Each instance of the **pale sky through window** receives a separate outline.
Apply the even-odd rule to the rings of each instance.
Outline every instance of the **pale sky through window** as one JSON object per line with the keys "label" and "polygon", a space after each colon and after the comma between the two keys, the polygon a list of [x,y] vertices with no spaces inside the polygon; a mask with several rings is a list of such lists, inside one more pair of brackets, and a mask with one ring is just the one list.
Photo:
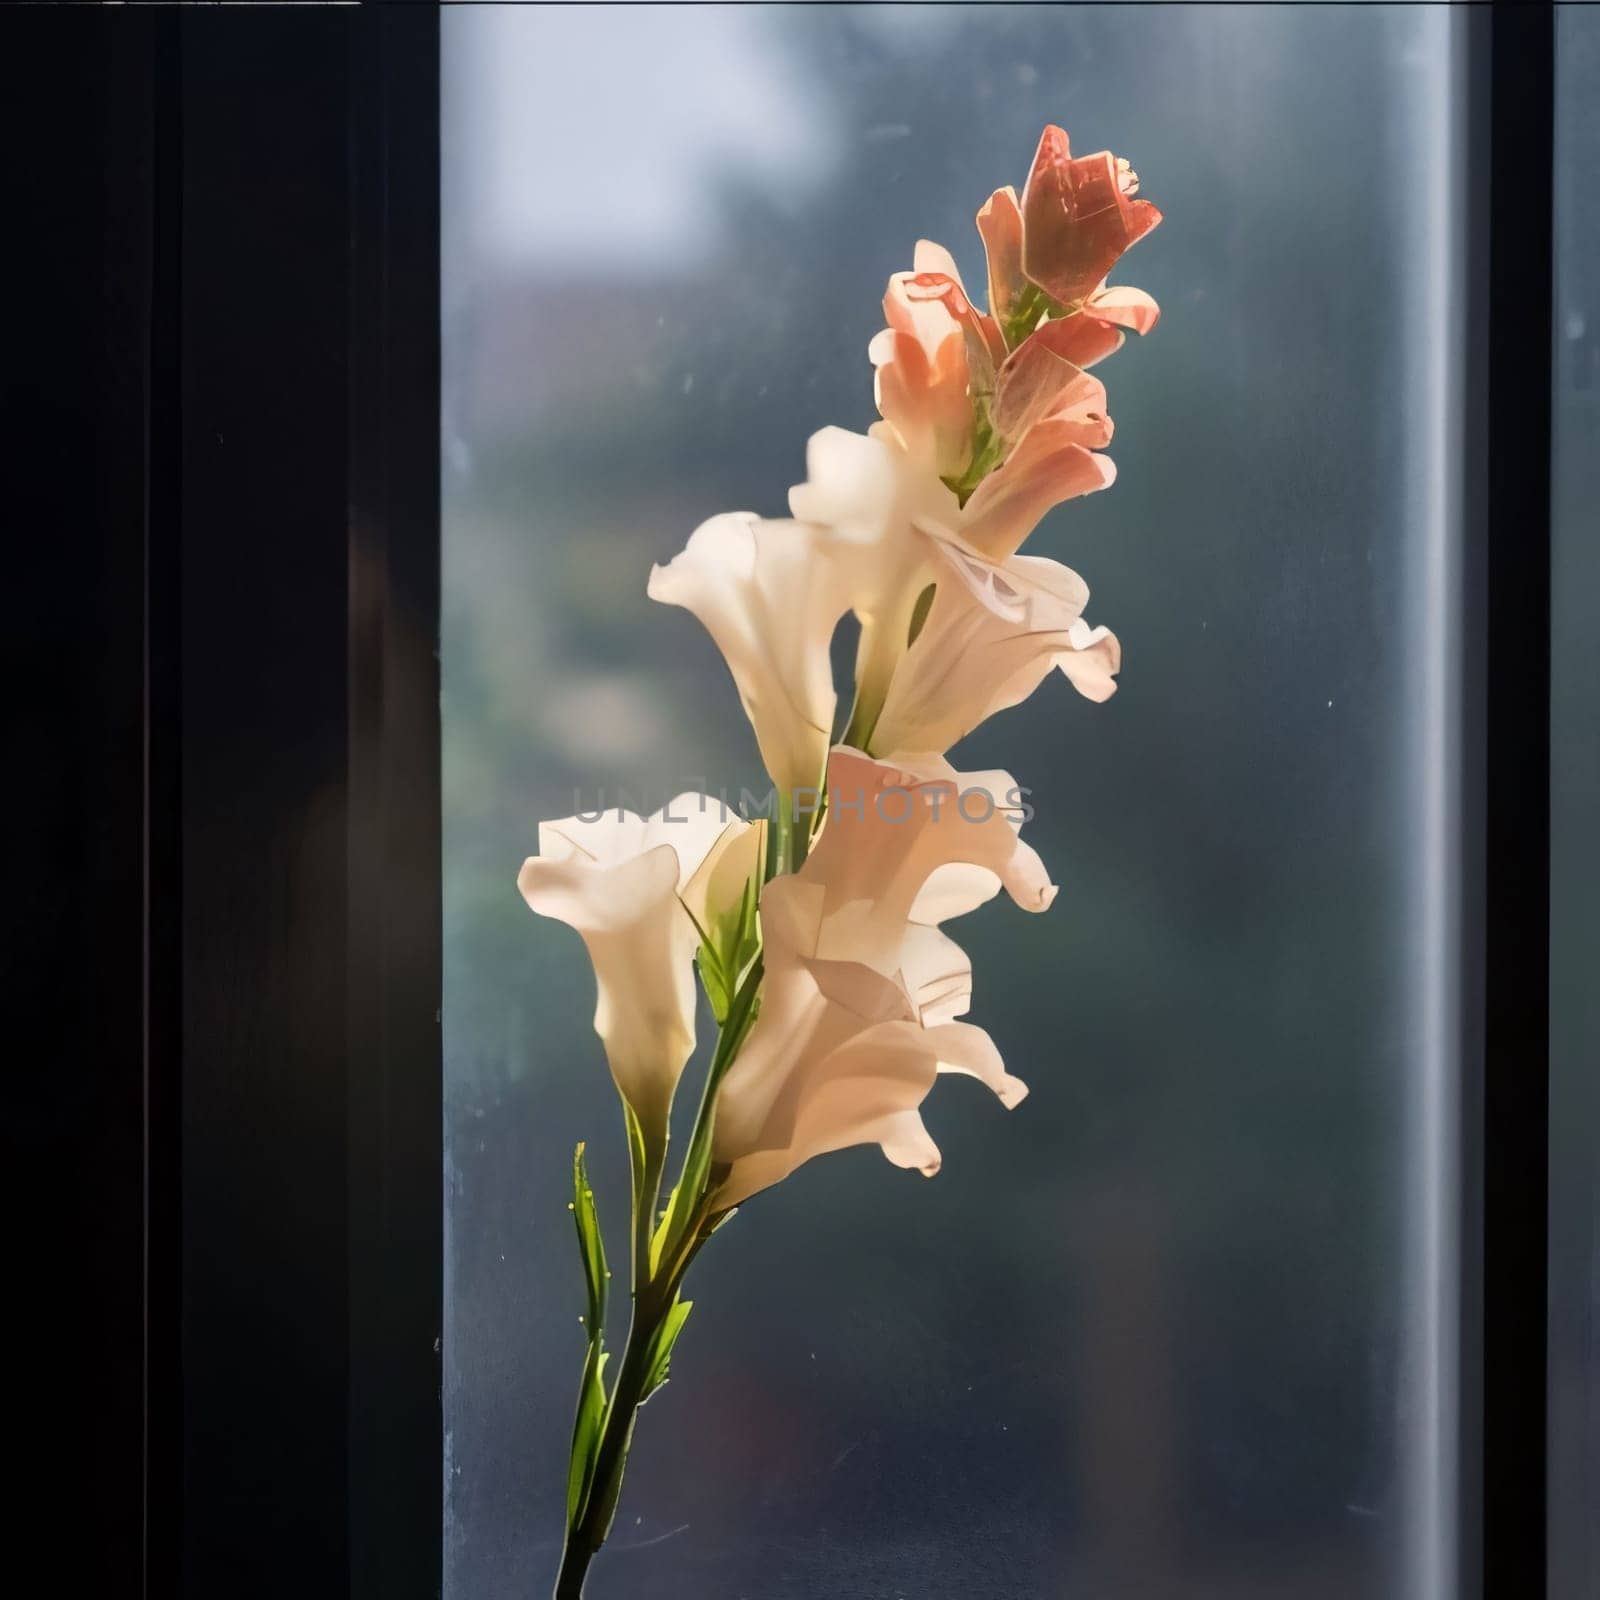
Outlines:
{"label": "pale sky through window", "polygon": [[719,246],[715,189],[729,174],[770,181],[778,196],[803,193],[832,169],[838,145],[775,51],[761,43],[774,18],[739,7],[629,7],[623,27],[614,8],[598,7],[479,7],[452,17],[452,53],[471,73],[478,116],[493,124],[493,137],[472,134],[474,149],[484,152],[479,249],[504,264],[546,271],[605,264],[621,272],[687,268],[702,261]]}

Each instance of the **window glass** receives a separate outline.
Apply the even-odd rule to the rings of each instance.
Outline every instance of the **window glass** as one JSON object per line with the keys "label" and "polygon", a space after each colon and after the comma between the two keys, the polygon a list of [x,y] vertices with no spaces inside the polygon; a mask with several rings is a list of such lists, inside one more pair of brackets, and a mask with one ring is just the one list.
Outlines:
{"label": "window glass", "polygon": [[973,1083],[943,1083],[926,1107],[945,1170],[927,1183],[864,1149],[824,1158],[754,1203],[710,1244],[691,1279],[696,1315],[639,1432],[617,1524],[591,1589],[646,1600],[1129,1595],[1330,1598],[1448,1593],[1452,1542],[1451,1056],[1445,820],[1455,755],[1427,738],[1454,689],[1447,627],[1454,370],[1446,343],[1456,253],[1448,7],[463,7],[445,12],[444,673],[448,1219],[446,1594],[456,1600],[538,1591],[557,1562],[584,1290],[567,1210],[572,1145],[582,1138],[620,1261],[627,1164],[579,940],[525,910],[513,881],[538,825],[596,797],[766,785],[720,658],[691,617],[645,599],[646,574],[718,510],[781,515],[812,430],[873,420],[869,342],[885,281],[928,236],[982,282],[974,210],[995,186],[1021,183],[1044,123],[1130,158],[1166,220],[1122,265],[1164,308],[1160,326],[1108,364],[1117,484],[1054,511],[1029,545],[1080,570],[1126,652],[1118,694],[1093,706],[1057,678],[957,750],[961,767],[1008,766],[1034,793],[1029,833],[1063,890],[1043,922],[993,903],[963,925],[982,1022],[1033,1094],[1007,1116]]}
{"label": "window glass", "polygon": [[1594,982],[1595,951],[1600,950],[1600,852],[1594,820],[1600,813],[1600,639],[1592,617],[1600,576],[1595,507],[1600,501],[1600,465],[1594,445],[1600,430],[1600,212],[1593,181],[1600,158],[1600,12],[1567,6],[1557,12],[1556,238],[1552,637],[1552,877],[1550,1324],[1550,1594],[1592,1594],[1600,1584],[1600,1164],[1595,1153],[1600,1114],[1595,1065],[1600,1061],[1600,1002]]}

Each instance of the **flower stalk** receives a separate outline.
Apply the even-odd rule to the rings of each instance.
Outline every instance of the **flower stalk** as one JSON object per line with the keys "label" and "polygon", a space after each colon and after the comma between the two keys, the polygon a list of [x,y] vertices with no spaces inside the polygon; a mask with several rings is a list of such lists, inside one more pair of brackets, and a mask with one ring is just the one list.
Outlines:
{"label": "flower stalk", "polygon": [[637,1296],[621,1368],[604,1413],[589,1489],[575,1522],[569,1525],[553,1600],[580,1600],[590,1564],[608,1536],[614,1518],[638,1410],[664,1377],[652,1384],[655,1359],[674,1307],[675,1295],[662,1296],[655,1284],[646,1284],[643,1295]]}
{"label": "flower stalk", "polygon": [[[616,1367],[605,1343],[611,1276],[581,1144],[574,1157],[572,1209],[587,1287],[586,1342],[569,1458],[565,1538],[554,1600],[578,1600],[615,1517],[639,1413],[666,1381],[692,1304],[681,1293],[699,1250],[740,1207],[819,1155],[873,1145],[894,1165],[932,1177],[942,1162],[920,1110],[941,1075],[975,1078],[1009,1111],[1027,1095],[986,1030],[963,1020],[972,999],[972,962],[942,927],[1003,892],[1024,912],[1043,913],[1057,895],[1044,864],[1018,831],[1031,814],[1008,771],[958,772],[945,753],[990,716],[1027,698],[1056,668],[1091,702],[1109,698],[1122,657],[1115,635],[1084,620],[1089,589],[1074,570],[1018,549],[1052,508],[1112,484],[1105,386],[1086,372],[1159,316],[1148,294],[1106,280],[1121,254],[1161,220],[1127,163],[1105,151],[1074,158],[1063,130],[1046,128],[1024,189],[997,189],[976,216],[987,259],[988,310],[972,303],[949,251],[924,240],[883,297],[886,326],[869,345],[879,419],[865,436],[827,427],[812,436],[787,520],[730,512],[703,522],[674,560],[651,571],[648,594],[696,615],[725,657],[776,797],[768,818],[746,822],[700,794],[681,794],[649,818],[618,811],[545,823],[517,882],[531,910],[565,922],[585,940],[596,978],[595,1022],[622,1105],[632,1174],[628,1332]],[[672,1104],[695,1045],[696,973],[718,1029],[677,1177],[664,1201]],[[838,744],[831,642],[847,615],[861,624],[850,713]]]}
{"label": "flower stalk", "polygon": [[575,1210],[589,1284],[588,1344],[569,1468],[568,1527],[553,1600],[579,1600],[591,1564],[611,1530],[640,1407],[668,1380],[671,1354],[693,1303],[678,1297],[683,1280],[699,1249],[732,1212],[716,1212],[711,1152],[717,1090],[757,1015],[763,965],[758,951],[745,973],[718,1036],[678,1182],[657,1224],[654,1213],[667,1152],[664,1140],[652,1147],[632,1136],[638,1125],[629,1111],[630,1145],[634,1155],[632,1313],[620,1368],[609,1394],[605,1394],[603,1341],[608,1273],[579,1145],[575,1160]]}

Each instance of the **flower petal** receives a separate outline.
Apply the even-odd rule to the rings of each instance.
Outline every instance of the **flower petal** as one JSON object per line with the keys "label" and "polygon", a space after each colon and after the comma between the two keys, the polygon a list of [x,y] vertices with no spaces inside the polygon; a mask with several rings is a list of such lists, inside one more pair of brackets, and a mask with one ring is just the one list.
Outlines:
{"label": "flower petal", "polygon": [[1006,1110],[1014,1109],[1029,1093],[1027,1085],[1007,1072],[997,1047],[987,1032],[971,1025],[952,1023],[930,1031],[929,1035],[938,1052],[938,1069],[941,1074],[956,1074],[974,1077],[990,1088]]}
{"label": "flower petal", "polygon": [[967,390],[968,372],[966,348],[963,333],[952,324],[943,340],[932,347],[913,334],[888,327],[873,339],[868,354],[875,367],[875,400],[881,416],[890,424],[906,453],[922,462],[934,477],[960,476],[972,456],[973,413]]}
{"label": "flower petal", "polygon": [[1109,456],[1080,444],[1084,424],[1076,420],[1051,418],[1032,427],[1002,466],[988,476],[969,499],[959,526],[964,539],[993,563],[1002,561],[1018,549],[1048,510],[1065,500],[1104,489],[1115,480],[1115,465]]}
{"label": "flower petal", "polygon": [[1028,429],[1047,418],[1071,423],[1076,431],[1070,437],[1089,448],[1100,448],[1109,443],[1112,433],[1104,385],[1058,351],[1061,330],[1069,329],[1077,317],[1047,322],[1009,357],[998,377],[991,414],[995,426],[1007,441],[1019,439]]}
{"label": "flower petal", "polygon": [[1007,812],[981,780],[990,776],[961,774],[939,756],[911,756],[881,761],[840,745],[831,752],[828,771],[828,810],[825,825],[798,877],[803,882],[824,888],[816,945],[808,955],[861,962],[888,976],[898,969],[904,928],[925,882],[936,869],[951,861],[992,870],[1018,905],[1031,912],[1046,909],[1055,892],[1036,853],[1021,842]]}
{"label": "flower petal", "polygon": [[807,481],[790,489],[790,506],[796,515],[826,528],[837,546],[842,581],[861,625],[856,662],[857,711],[871,719],[906,648],[917,599],[928,582],[928,549],[916,526],[958,527],[962,516],[956,497],[925,463],[920,463],[895,441],[830,427],[817,431],[807,444]]}
{"label": "flower petal", "polygon": [[956,942],[936,927],[911,921],[902,933],[899,978],[925,1028],[957,1019],[969,1010],[973,988],[971,960]]}
{"label": "flower petal", "polygon": [[[719,1208],[735,1205],[778,1182],[815,1156],[856,1145],[877,1143],[890,1163],[933,1177],[941,1167],[941,1156],[920,1117],[919,1107],[943,1072],[974,1076],[991,1087],[1007,1110],[1026,1097],[1026,1085],[1007,1074],[992,1041],[980,1028],[953,1022],[925,1029],[907,1021],[888,1021],[869,1028],[825,1055],[805,1062],[786,1082],[784,1094],[772,1106],[756,1137],[747,1145],[723,1144],[720,1101],[717,1135],[728,1170],[716,1202]],[[731,1072],[723,1094],[737,1087]]]}
{"label": "flower petal", "polygon": [[1023,222],[1015,190],[1008,186],[994,192],[977,214],[977,226],[985,246],[988,274],[989,313],[1001,325],[1010,320],[1015,302],[1027,286],[1022,267]]}
{"label": "flower petal", "polygon": [[1051,346],[1059,356],[1080,368],[1089,368],[1121,348],[1126,339],[1124,333],[1109,320],[1099,320],[1093,315],[1092,303],[1079,312],[1052,319],[1040,327],[1038,334],[1049,330]]}
{"label": "flower petal", "polygon": [[651,1137],[664,1138],[675,1087],[694,1045],[694,987],[691,962],[700,937],[679,895],[698,878],[715,879],[718,859],[756,831],[738,819],[720,820],[719,803],[700,796],[682,796],[648,819],[623,811],[604,812],[596,819],[571,818],[540,825],[540,854],[524,861],[517,887],[533,911],[566,923],[583,937],[596,975],[597,999],[594,1026],[602,1040],[615,1082]]}
{"label": "flower petal", "polygon": [[1149,202],[1130,198],[1127,168],[1106,151],[1082,158],[1072,159],[1067,134],[1057,126],[1045,128],[1021,202],[1023,221],[1023,267],[1028,278],[1065,306],[1081,304],[1103,281],[1122,254],[1161,221],[1161,213]]}
{"label": "flower petal", "polygon": [[836,557],[827,531],[796,522],[763,520],[747,512],[715,516],[695,531],[684,550],[665,567],[653,567],[647,591],[652,599],[686,608],[699,618],[726,659],[773,783],[786,792],[816,785],[823,768],[836,705],[828,649],[835,628],[850,604],[850,572]]}
{"label": "flower petal", "polygon": [[946,750],[994,713],[1024,701],[1055,666],[1088,698],[1102,701],[1113,691],[1121,654],[1115,637],[1105,628],[1090,628],[1081,618],[1089,592],[1078,575],[1062,565],[1040,558],[1014,556],[998,564],[984,562],[959,541],[931,540],[947,563],[924,626],[896,671],[872,736],[874,748]]}
{"label": "flower petal", "polygon": [[998,875],[985,868],[966,863],[952,862],[938,867],[928,877],[913,904],[909,917],[912,922],[936,927],[945,921],[972,912],[999,893],[1001,886]]}
{"label": "flower petal", "polygon": [[740,1139],[724,1131],[738,1125],[741,1059],[730,1072],[720,1095],[714,1141],[714,1162],[729,1167],[715,1201],[719,1209],[735,1205],[778,1182],[813,1157],[859,1144],[879,1143],[890,1162],[932,1175],[940,1168],[939,1150],[928,1135],[917,1110],[938,1079],[938,1053],[928,1031],[909,1021],[887,1021],[868,1029],[826,1053],[798,1060],[784,1082],[782,1091],[749,1137]]}
{"label": "flower petal", "polygon": [[[971,963],[932,922],[978,903],[1000,884],[1026,909],[1043,910],[1055,893],[1037,854],[1019,840],[1014,819],[988,804],[995,790],[1013,791],[1009,773],[962,774],[932,755],[880,763],[841,746],[829,756],[829,805],[821,834],[800,871],[767,884],[761,906],[767,970],[760,1016],[718,1091],[713,1161],[726,1172],[717,1204],[729,1206],[776,1182],[814,1155],[860,1143],[879,1142],[889,1160],[932,1173],[939,1160],[916,1111],[941,1070],[978,1075],[1010,1105],[1024,1092],[979,1030],[953,1021],[968,1009]],[[972,870],[934,882],[954,862]],[[976,809],[965,803],[976,790],[986,803]]]}
{"label": "flower petal", "polygon": [[1148,333],[1156,324],[1160,315],[1159,305],[1147,292],[1133,287],[1101,287],[1086,304],[1083,311],[1089,318],[1127,328],[1141,335]]}
{"label": "flower petal", "polygon": [[1116,691],[1115,677],[1121,666],[1120,643],[1107,627],[1092,627],[1080,619],[1069,630],[1069,649],[1055,654],[1053,662],[1084,697],[1095,702],[1104,702]]}
{"label": "flower petal", "polygon": [[[917,555],[909,525],[917,499],[913,480],[926,474],[908,474],[903,454],[883,439],[831,426],[816,431],[806,443],[806,480],[789,491],[790,510],[796,518],[827,528],[839,537],[862,547],[863,559],[857,570],[860,589],[870,590],[880,586],[884,574],[898,570]],[[945,490],[945,495],[953,507],[955,497]],[[929,490],[930,503],[938,502]]]}
{"label": "flower petal", "polygon": [[917,241],[914,250],[914,271],[918,274],[937,274],[948,278],[959,288],[964,289],[958,267],[953,256],[946,248],[930,240],[922,239]]}

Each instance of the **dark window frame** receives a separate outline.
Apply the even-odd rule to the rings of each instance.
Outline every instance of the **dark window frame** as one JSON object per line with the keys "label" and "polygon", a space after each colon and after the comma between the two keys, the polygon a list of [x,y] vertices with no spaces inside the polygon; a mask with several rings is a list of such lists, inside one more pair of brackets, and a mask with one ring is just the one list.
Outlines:
{"label": "dark window frame", "polygon": [[38,1038],[59,1040],[30,1077],[10,1130],[19,1149],[20,1294],[43,1310],[18,1387],[38,1390],[38,1464],[24,1512],[57,1585],[94,1595],[424,1596],[441,1588],[441,1147],[438,578],[438,13],[430,6],[355,8],[13,8],[1,19],[13,307],[22,307],[6,390],[24,539],[12,680],[34,686],[26,727],[40,756],[18,833],[44,845],[22,862],[14,900],[32,948],[16,975]]}
{"label": "dark window frame", "polygon": [[[19,877],[30,957],[16,969],[40,1036],[57,1035],[13,1129],[24,1192],[65,1194],[61,1232],[27,1228],[18,1270],[52,1308],[37,1372],[46,1467],[32,1511],[64,1529],[62,1576],[95,1593],[425,1596],[440,1589],[442,1248],[438,628],[438,13],[426,5],[340,10],[36,10],[4,18],[9,147],[37,152],[6,198],[17,236],[48,241],[8,262],[24,317],[8,385],[8,438],[20,439],[17,518],[34,539],[22,571],[14,680],[40,684],[30,727],[61,744],[24,803],[18,838],[43,840]],[[1552,7],[1475,7],[1467,29],[1471,191],[1467,389],[1465,637],[1484,642],[1465,685],[1461,972],[1469,1062],[1462,1088],[1462,1592],[1518,1600],[1544,1590],[1548,1077],[1550,408]]]}
{"label": "dark window frame", "polygon": [[1478,1577],[1485,1600],[1544,1595],[1547,1587],[1547,1459],[1550,873],[1550,628],[1553,310],[1554,306],[1554,7],[1495,4],[1470,18],[1471,175],[1474,244],[1468,289],[1468,464],[1467,639],[1482,641],[1481,657],[1467,679],[1465,882],[1469,895],[1464,1038],[1481,1041],[1481,1093],[1463,1100],[1467,1190],[1462,1315],[1463,1444],[1461,1510],[1464,1579]]}

